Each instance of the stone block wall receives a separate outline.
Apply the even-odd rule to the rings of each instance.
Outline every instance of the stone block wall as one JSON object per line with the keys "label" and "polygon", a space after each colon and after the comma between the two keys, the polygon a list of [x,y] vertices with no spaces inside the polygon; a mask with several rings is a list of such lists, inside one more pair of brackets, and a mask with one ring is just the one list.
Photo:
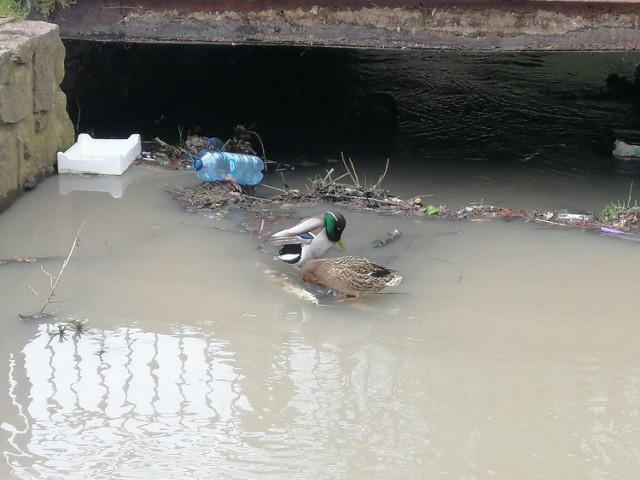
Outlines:
{"label": "stone block wall", "polygon": [[57,151],[67,149],[75,141],[75,133],[66,108],[66,97],[60,88],[64,73],[65,48],[60,38],[57,25],[38,21],[23,21],[0,18],[0,211],[6,209],[24,190],[32,188],[55,170]]}

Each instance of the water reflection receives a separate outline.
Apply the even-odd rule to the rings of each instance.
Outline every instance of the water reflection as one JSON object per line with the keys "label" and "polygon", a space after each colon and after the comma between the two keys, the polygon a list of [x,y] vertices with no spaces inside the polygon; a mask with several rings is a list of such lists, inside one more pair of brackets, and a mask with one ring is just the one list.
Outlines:
{"label": "water reflection", "polygon": [[122,175],[117,176],[115,175],[58,175],[59,191],[61,195],[67,195],[75,191],[100,192],[108,193],[114,198],[121,198],[124,194],[126,189],[132,182],[136,181],[136,175],[133,170],[129,170]]}
{"label": "water reflection", "polygon": [[224,342],[180,334],[174,336],[154,334],[131,328],[87,334],[64,340],[59,337],[55,328],[42,325],[38,335],[24,348],[24,371],[10,370],[10,382],[14,386],[27,380],[30,386],[25,398],[15,398],[13,403],[20,413],[21,405],[27,405],[27,413],[20,415],[28,424],[28,428],[15,431],[10,442],[15,452],[27,451],[29,455],[6,454],[7,459],[21,478],[51,478],[62,475],[66,478],[128,478],[140,469],[147,472],[157,469],[161,478],[175,478],[183,473],[193,475],[197,468],[193,461],[207,454],[207,469],[228,455],[239,442],[238,414],[250,408],[245,396],[237,391],[239,375],[233,367],[233,355],[229,353]]}
{"label": "water reflection", "polygon": [[[562,466],[568,476],[581,470],[581,478],[624,475],[638,466],[640,431],[640,368],[594,359],[563,364],[516,354],[501,359],[481,350],[453,350],[423,338],[395,337],[368,324],[352,324],[346,336],[322,335],[318,326],[294,331],[280,344],[236,341],[186,326],[165,335],[128,327],[109,331],[90,330],[84,335],[61,338],[54,326],[42,325],[20,355],[11,355],[8,378],[11,407],[1,428],[10,434],[4,456],[17,478],[256,478],[406,478],[404,473],[441,478],[496,475],[514,479],[524,460],[530,473],[520,478],[539,478]],[[392,346],[404,338],[402,349]]]}
{"label": "water reflection", "polygon": [[[415,430],[427,431],[411,410],[403,410],[394,357],[389,352],[363,345],[345,359],[339,345],[325,343],[316,349],[294,334],[290,342],[274,349],[272,359],[261,368],[244,368],[229,343],[185,329],[164,336],[131,328],[89,333],[64,339],[53,326],[41,325],[35,338],[24,347],[24,364],[16,369],[14,361],[9,372],[13,407],[27,427],[3,426],[12,433],[5,457],[20,478],[129,478],[143,471],[164,478],[204,478],[214,470],[217,478],[253,478],[256,474],[269,472],[271,478],[298,476],[302,478],[338,478],[348,470],[349,459],[367,471],[372,460],[381,469],[386,462],[402,464],[415,462],[425,440]],[[14,391],[20,383],[21,397]]]}

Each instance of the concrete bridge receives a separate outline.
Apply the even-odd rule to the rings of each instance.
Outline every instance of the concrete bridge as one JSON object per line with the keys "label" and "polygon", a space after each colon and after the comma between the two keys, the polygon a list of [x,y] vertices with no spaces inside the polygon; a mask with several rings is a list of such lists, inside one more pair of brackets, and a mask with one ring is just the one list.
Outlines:
{"label": "concrete bridge", "polygon": [[633,51],[640,47],[640,0],[618,1],[471,0],[246,0],[78,0],[76,4],[52,12],[47,20],[59,24],[62,39],[134,43],[252,44],[325,46],[341,47],[479,51],[516,51],[523,50],[546,51]]}

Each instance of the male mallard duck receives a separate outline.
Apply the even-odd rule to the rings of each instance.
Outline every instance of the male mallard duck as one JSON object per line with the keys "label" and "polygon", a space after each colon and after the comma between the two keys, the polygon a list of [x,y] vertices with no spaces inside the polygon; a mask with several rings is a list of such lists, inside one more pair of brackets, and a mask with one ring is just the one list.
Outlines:
{"label": "male mallard duck", "polygon": [[278,257],[282,261],[295,265],[301,266],[310,260],[322,257],[337,243],[342,249],[346,248],[341,236],[346,226],[346,218],[339,212],[328,212],[323,215],[306,218],[293,227],[278,232],[272,235],[269,241],[275,245],[282,245]]}
{"label": "male mallard duck", "polygon": [[363,257],[344,256],[333,258],[324,258],[311,260],[302,266],[301,273],[302,279],[310,283],[318,284],[347,295],[359,297],[365,292],[378,292],[388,286],[398,286],[403,277],[397,272],[376,264]]}

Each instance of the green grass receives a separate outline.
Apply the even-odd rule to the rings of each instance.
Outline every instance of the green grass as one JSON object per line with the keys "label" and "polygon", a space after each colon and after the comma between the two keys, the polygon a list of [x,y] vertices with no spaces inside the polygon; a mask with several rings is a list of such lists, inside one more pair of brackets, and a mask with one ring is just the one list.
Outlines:
{"label": "green grass", "polygon": [[612,222],[618,219],[620,215],[640,211],[640,207],[637,202],[637,200],[632,203],[633,182],[631,182],[628,194],[627,202],[618,200],[615,204],[612,202],[606,205],[600,213],[599,218],[602,221]]}
{"label": "green grass", "polygon": [[11,17],[23,19],[28,15],[29,11],[29,7],[15,0],[0,0],[0,17]]}
{"label": "green grass", "polygon": [[37,9],[43,16],[48,17],[52,13],[56,6],[56,4],[64,8],[67,8],[71,5],[76,3],[76,0],[37,0]]}
{"label": "green grass", "polygon": [[[0,17],[11,17],[25,19],[29,14],[31,10],[31,2],[20,0],[0,0]],[[48,17],[53,11],[57,5],[66,8],[76,3],[76,0],[37,0],[32,3],[36,6],[35,7],[44,17]]]}

